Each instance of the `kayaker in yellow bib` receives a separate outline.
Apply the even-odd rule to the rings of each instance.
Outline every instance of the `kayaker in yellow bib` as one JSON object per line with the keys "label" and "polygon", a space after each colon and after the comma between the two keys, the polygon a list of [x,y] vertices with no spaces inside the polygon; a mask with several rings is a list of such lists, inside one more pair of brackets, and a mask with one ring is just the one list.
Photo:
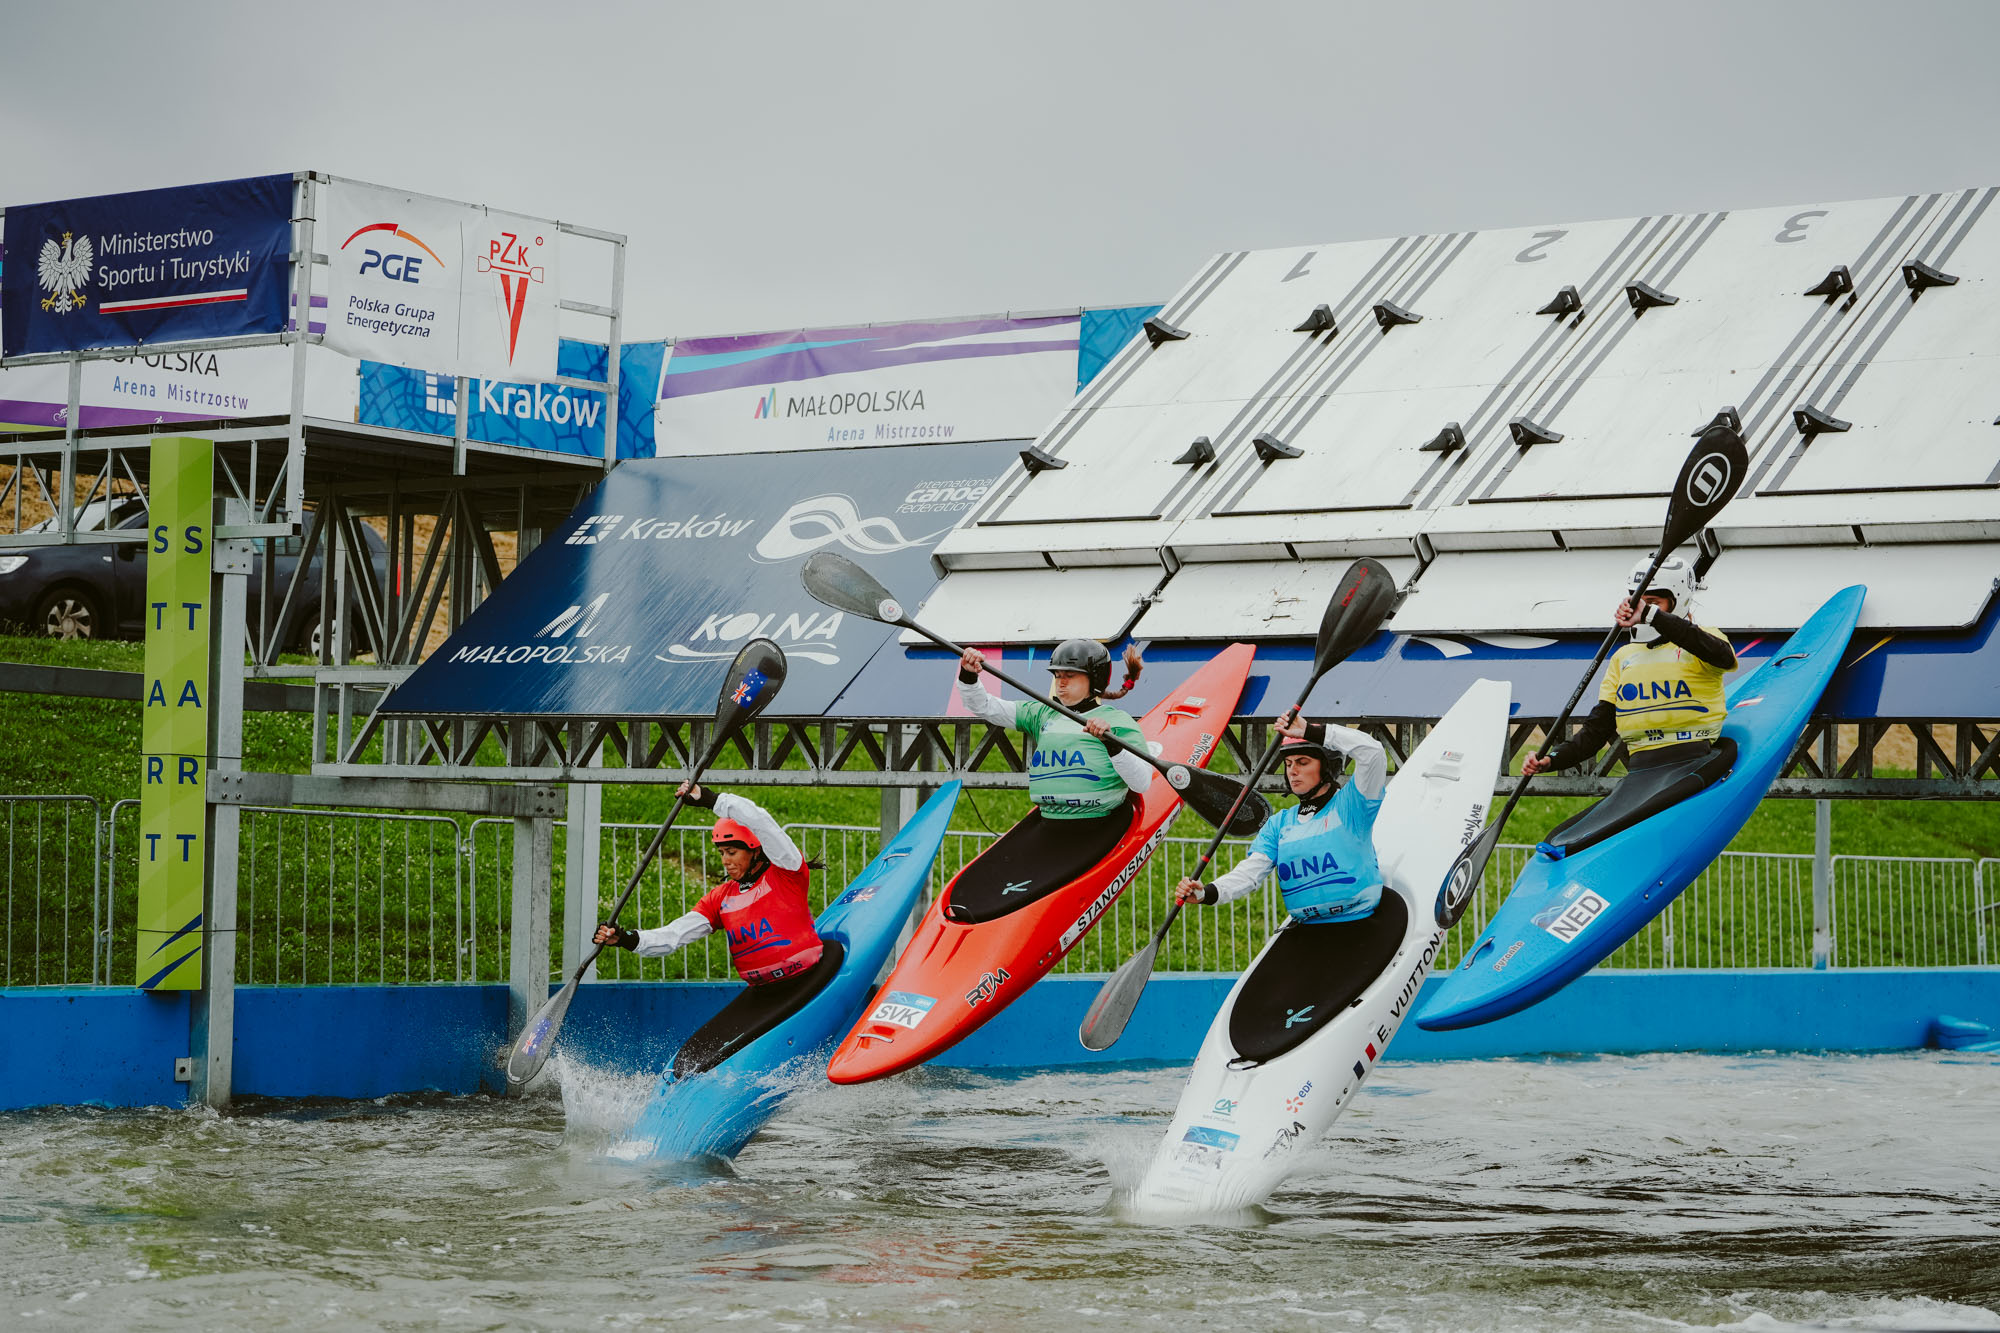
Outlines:
{"label": "kayaker in yellow bib", "polygon": [[1615,622],[1634,636],[1611,656],[1594,708],[1574,736],[1552,747],[1544,758],[1529,757],[1522,766],[1527,775],[1586,764],[1613,738],[1623,741],[1628,750],[1627,767],[1632,773],[1698,758],[1711,750],[1727,715],[1723,680],[1738,664],[1732,647],[1722,631],[1695,622],[1694,595],[1698,588],[1690,562],[1681,556],[1669,556],[1633,605],[1631,595],[1652,564],[1650,557],[1633,566],[1627,594],[1618,604]]}

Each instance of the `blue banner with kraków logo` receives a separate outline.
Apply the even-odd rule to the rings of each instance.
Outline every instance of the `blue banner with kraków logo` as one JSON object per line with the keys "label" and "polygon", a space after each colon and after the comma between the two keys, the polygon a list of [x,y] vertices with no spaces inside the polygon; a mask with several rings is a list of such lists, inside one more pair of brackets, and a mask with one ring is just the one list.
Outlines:
{"label": "blue banner with krak\u00f3w logo", "polygon": [[281,332],[287,317],[294,179],[288,174],[8,207],[3,225],[9,280],[0,289],[0,354],[11,356],[166,343]]}
{"label": "blue banner with krak\u00f3w logo", "polygon": [[633,461],[616,469],[383,704],[383,712],[406,715],[683,717],[712,715],[729,662],[757,635],[774,639],[789,657],[788,677],[774,715],[820,715],[898,630],[825,607],[806,594],[798,572],[807,555],[833,550],[860,562],[909,606],[918,606],[938,582],[929,553],[1013,460],[1021,441],[800,451],[782,458],[717,456]]}
{"label": "blue banner with krak\u00f3w logo", "polygon": [[[467,436],[472,440],[576,456],[602,457],[604,437],[604,393],[561,384],[475,379],[467,380]],[[365,360],[359,366],[359,419],[362,424],[446,436],[453,435],[458,404],[455,378],[447,372],[419,370]],[[619,418],[616,428],[617,458],[651,457],[654,452],[654,403],[667,346],[662,341],[622,345],[620,351]],[[558,350],[558,372],[562,377],[599,382],[606,380],[608,357],[604,344],[563,339]]]}

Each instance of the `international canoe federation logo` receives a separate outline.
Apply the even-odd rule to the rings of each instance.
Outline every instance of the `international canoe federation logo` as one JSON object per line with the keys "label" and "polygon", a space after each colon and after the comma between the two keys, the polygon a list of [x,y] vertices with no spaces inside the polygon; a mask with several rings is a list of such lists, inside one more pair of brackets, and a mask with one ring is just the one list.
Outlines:
{"label": "international canoe federation logo", "polygon": [[1718,451],[1705,456],[1691,469],[1685,489],[1686,497],[1694,506],[1706,508],[1730,492],[1734,468],[1732,461],[1727,454]]}
{"label": "international canoe federation logo", "polygon": [[740,706],[748,706],[761,694],[763,686],[767,683],[768,677],[760,671],[753,669],[741,680],[731,696],[731,701]]}
{"label": "international canoe federation logo", "polygon": [[94,250],[88,236],[72,238],[72,233],[65,231],[60,244],[54,239],[46,239],[38,258],[38,278],[40,286],[50,294],[40,302],[44,312],[66,314],[84,307],[85,299],[83,292],[93,269]]}
{"label": "international canoe federation logo", "polygon": [[508,357],[510,366],[514,358],[531,283],[538,284],[546,282],[545,268],[535,262],[545,243],[544,238],[536,235],[530,243],[514,233],[503,231],[488,243],[487,252],[477,259],[477,272],[496,274],[499,278],[508,319]]}
{"label": "international canoe federation logo", "polygon": [[885,517],[863,518],[851,498],[839,493],[806,498],[792,504],[759,540],[754,550],[755,559],[772,564],[796,558],[835,543],[862,555],[886,555],[930,543],[949,531],[949,527],[916,537],[906,537],[893,520]]}

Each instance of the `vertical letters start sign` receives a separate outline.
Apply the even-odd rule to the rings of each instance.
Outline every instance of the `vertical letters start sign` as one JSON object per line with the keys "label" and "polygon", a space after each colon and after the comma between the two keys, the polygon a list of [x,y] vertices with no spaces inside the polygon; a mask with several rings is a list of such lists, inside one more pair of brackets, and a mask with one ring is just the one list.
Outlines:
{"label": "vertical letters start sign", "polygon": [[205,787],[209,760],[211,529],[214,445],[209,439],[163,436],[152,443],[144,671],[136,983],[141,989],[190,990],[199,988],[207,856]]}

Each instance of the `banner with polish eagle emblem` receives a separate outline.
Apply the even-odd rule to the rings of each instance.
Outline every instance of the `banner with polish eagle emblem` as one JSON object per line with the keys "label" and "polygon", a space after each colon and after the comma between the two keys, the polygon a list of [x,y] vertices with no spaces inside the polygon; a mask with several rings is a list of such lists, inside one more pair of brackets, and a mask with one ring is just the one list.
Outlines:
{"label": "banner with polish eagle emblem", "polygon": [[287,319],[293,180],[289,174],[6,207],[3,249],[9,260],[6,282],[0,284],[0,355],[15,356],[132,347],[281,332]]}
{"label": "banner with polish eagle emblem", "polygon": [[328,256],[326,345],[354,357],[420,370],[516,382],[554,379],[557,373],[559,278],[557,231],[552,223],[413,193],[336,179],[323,190],[320,216],[322,247]]}

